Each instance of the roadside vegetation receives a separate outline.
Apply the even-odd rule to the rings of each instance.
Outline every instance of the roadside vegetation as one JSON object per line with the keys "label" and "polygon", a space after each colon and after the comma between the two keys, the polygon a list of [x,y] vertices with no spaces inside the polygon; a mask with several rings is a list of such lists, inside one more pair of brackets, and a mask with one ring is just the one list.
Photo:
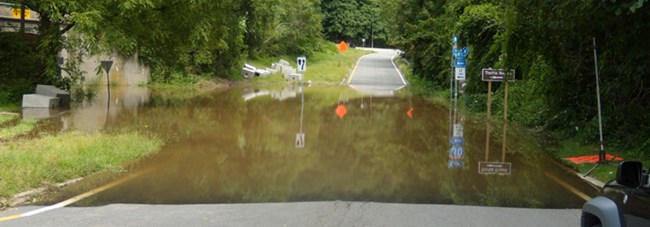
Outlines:
{"label": "roadside vegetation", "polygon": [[[301,74],[305,75],[305,81],[311,81],[318,84],[338,84],[347,76],[354,67],[361,56],[368,54],[373,52],[364,50],[352,48],[348,49],[344,54],[340,54],[334,43],[327,43],[322,51],[316,52],[312,56],[307,58],[307,71]],[[283,55],[285,56],[255,58],[245,61],[259,68],[271,68],[271,63],[276,63],[281,59],[289,61],[295,69],[295,60],[297,56]],[[267,84],[283,83],[287,81],[283,77],[282,72],[268,77],[256,77],[250,80],[243,81],[246,83]]]}
{"label": "roadside vegetation", "polygon": [[[624,2],[582,1],[574,0],[558,2],[496,1],[465,1],[456,0],[424,4],[414,1],[385,1],[381,10],[382,20],[392,23],[386,23],[390,43],[404,51],[406,59],[411,62],[413,76],[410,82],[428,95],[443,96],[449,88],[451,40],[452,35],[459,35],[459,47],[467,46],[469,50],[467,73],[468,77],[464,104],[468,111],[479,113],[486,111],[487,83],[480,81],[480,71],[484,67],[516,69],[521,79],[509,86],[509,119],[540,132],[551,134],[556,142],[550,144],[549,151],[559,158],[581,155],[596,155],[599,139],[594,62],[593,37],[597,42],[603,117],[604,138],[607,152],[631,160],[635,159],[643,161],[647,164],[650,159],[650,127],[646,126],[649,119],[650,88],[646,82],[650,68],[650,45],[640,37],[645,37],[643,31],[650,29],[650,12],[646,1]],[[502,109],[503,91],[501,82],[493,85],[493,114],[498,115]],[[608,166],[594,173],[605,182],[611,178],[612,167]],[[577,169],[583,174],[589,169],[590,165],[576,165]]]}
{"label": "roadside vegetation", "polygon": [[[125,168],[124,164],[135,160],[158,150],[162,145],[162,140],[136,133],[105,134],[101,133],[86,135],[76,132],[69,132],[58,135],[32,139],[16,140],[0,144],[0,172],[0,202],[7,203],[14,194],[33,188],[51,185],[71,179],[82,177],[101,171],[121,171]],[[0,204],[1,207],[8,204]]]}

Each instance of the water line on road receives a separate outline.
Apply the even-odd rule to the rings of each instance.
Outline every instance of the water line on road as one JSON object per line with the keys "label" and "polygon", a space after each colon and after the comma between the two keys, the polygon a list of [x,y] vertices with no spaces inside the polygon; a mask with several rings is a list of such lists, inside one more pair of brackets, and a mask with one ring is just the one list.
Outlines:
{"label": "water line on road", "polygon": [[555,176],[552,175],[548,172],[544,172],[545,175],[569,191],[573,193],[577,196],[585,200],[586,201],[588,201],[592,198],[576,188],[572,186],[568,183]]}
{"label": "water line on road", "polygon": [[168,161],[164,161],[157,165],[147,168],[124,177],[89,191],[66,200],[52,205],[27,212],[21,214],[4,217],[0,217],[0,222],[5,221],[17,219],[31,216],[53,210],[65,207],[69,205],[77,202],[102,192],[124,183],[138,177],[150,172],[157,168]]}

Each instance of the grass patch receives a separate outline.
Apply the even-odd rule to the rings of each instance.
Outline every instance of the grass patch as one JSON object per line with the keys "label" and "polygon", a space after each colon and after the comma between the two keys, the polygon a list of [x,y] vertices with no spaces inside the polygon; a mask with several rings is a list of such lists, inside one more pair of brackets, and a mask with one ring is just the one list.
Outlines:
{"label": "grass patch", "polygon": [[408,81],[410,90],[413,94],[423,96],[429,101],[444,108],[448,108],[450,104],[449,95],[449,90],[439,90],[434,88],[431,83],[419,77],[415,76],[412,72],[412,66],[403,59],[399,57],[395,58],[395,62],[399,69]]}
{"label": "grass patch", "polygon": [[[585,145],[574,139],[570,138],[562,141],[557,149],[551,151],[566,164],[572,167],[584,175],[596,165],[592,163],[578,164],[572,163],[561,158],[565,158],[588,155],[598,155],[598,146]],[[606,182],[616,177],[618,162],[612,162],[600,166],[592,171],[591,176],[603,182]],[[625,160],[641,161],[644,165],[645,168],[650,167],[650,158],[646,157],[642,157],[624,152],[614,152],[609,154],[621,157]]]}
{"label": "grass patch", "polygon": [[[338,51],[330,50],[336,46],[333,43],[327,50],[313,54],[314,55],[307,58],[307,70],[303,73],[305,76],[305,82],[310,80],[314,83],[325,84],[332,84],[341,82],[348,74],[356,64],[358,59],[362,56],[372,53],[371,51],[356,49],[352,48],[343,54],[339,54]],[[296,60],[297,56],[280,56],[278,57],[268,57],[248,59],[245,62],[259,68],[271,68],[272,63],[278,62],[281,58],[291,63],[292,67],[296,68]],[[250,81],[254,81],[257,84],[270,84],[286,82],[281,73],[280,73],[266,77],[256,77]]]}
{"label": "grass patch", "polygon": [[162,140],[155,138],[148,137],[135,133],[123,133],[119,135],[96,134],[86,135],[75,132],[71,132],[57,136],[53,136],[32,140],[10,142],[6,144],[0,144],[0,193],[0,197],[8,197],[28,189],[59,182],[74,178],[86,176],[99,171],[118,171],[123,169],[123,163],[139,158],[158,150],[162,145]]}
{"label": "grass patch", "polygon": [[0,103],[0,112],[12,112],[16,113],[20,112],[21,108],[20,103]]}
{"label": "grass patch", "polygon": [[7,114],[1,114],[0,112],[0,125],[2,125],[6,123],[14,120],[17,119],[18,116],[17,115]]}
{"label": "grass patch", "polygon": [[0,139],[8,139],[18,135],[27,133],[29,132],[36,127],[37,121],[33,120],[23,120],[17,125],[13,127],[5,128],[0,129]]}

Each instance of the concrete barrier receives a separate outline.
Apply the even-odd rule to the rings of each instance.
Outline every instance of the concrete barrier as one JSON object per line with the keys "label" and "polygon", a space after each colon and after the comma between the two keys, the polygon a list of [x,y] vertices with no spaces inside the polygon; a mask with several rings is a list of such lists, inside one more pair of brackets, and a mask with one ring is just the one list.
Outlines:
{"label": "concrete barrier", "polygon": [[36,94],[25,94],[24,96],[23,94],[22,108],[50,108],[57,107],[60,102],[60,98]]}
{"label": "concrete barrier", "polygon": [[241,73],[243,78],[248,79],[252,79],[255,75],[255,71],[251,69],[247,68],[242,68],[242,69]]}
{"label": "concrete barrier", "polygon": [[71,98],[69,93],[56,87],[49,85],[42,85],[38,84],[36,88],[36,94],[39,95],[45,96],[56,97],[59,99],[59,103],[56,104],[56,106],[68,106],[70,103]]}

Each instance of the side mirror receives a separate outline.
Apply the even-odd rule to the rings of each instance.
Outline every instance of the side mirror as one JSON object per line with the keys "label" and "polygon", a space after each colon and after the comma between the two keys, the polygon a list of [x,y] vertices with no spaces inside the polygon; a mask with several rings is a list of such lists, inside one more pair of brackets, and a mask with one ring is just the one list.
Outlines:
{"label": "side mirror", "polygon": [[642,176],[642,163],[635,161],[624,161],[619,164],[617,172],[616,182],[622,185],[629,187],[633,187],[635,188],[641,186]]}

